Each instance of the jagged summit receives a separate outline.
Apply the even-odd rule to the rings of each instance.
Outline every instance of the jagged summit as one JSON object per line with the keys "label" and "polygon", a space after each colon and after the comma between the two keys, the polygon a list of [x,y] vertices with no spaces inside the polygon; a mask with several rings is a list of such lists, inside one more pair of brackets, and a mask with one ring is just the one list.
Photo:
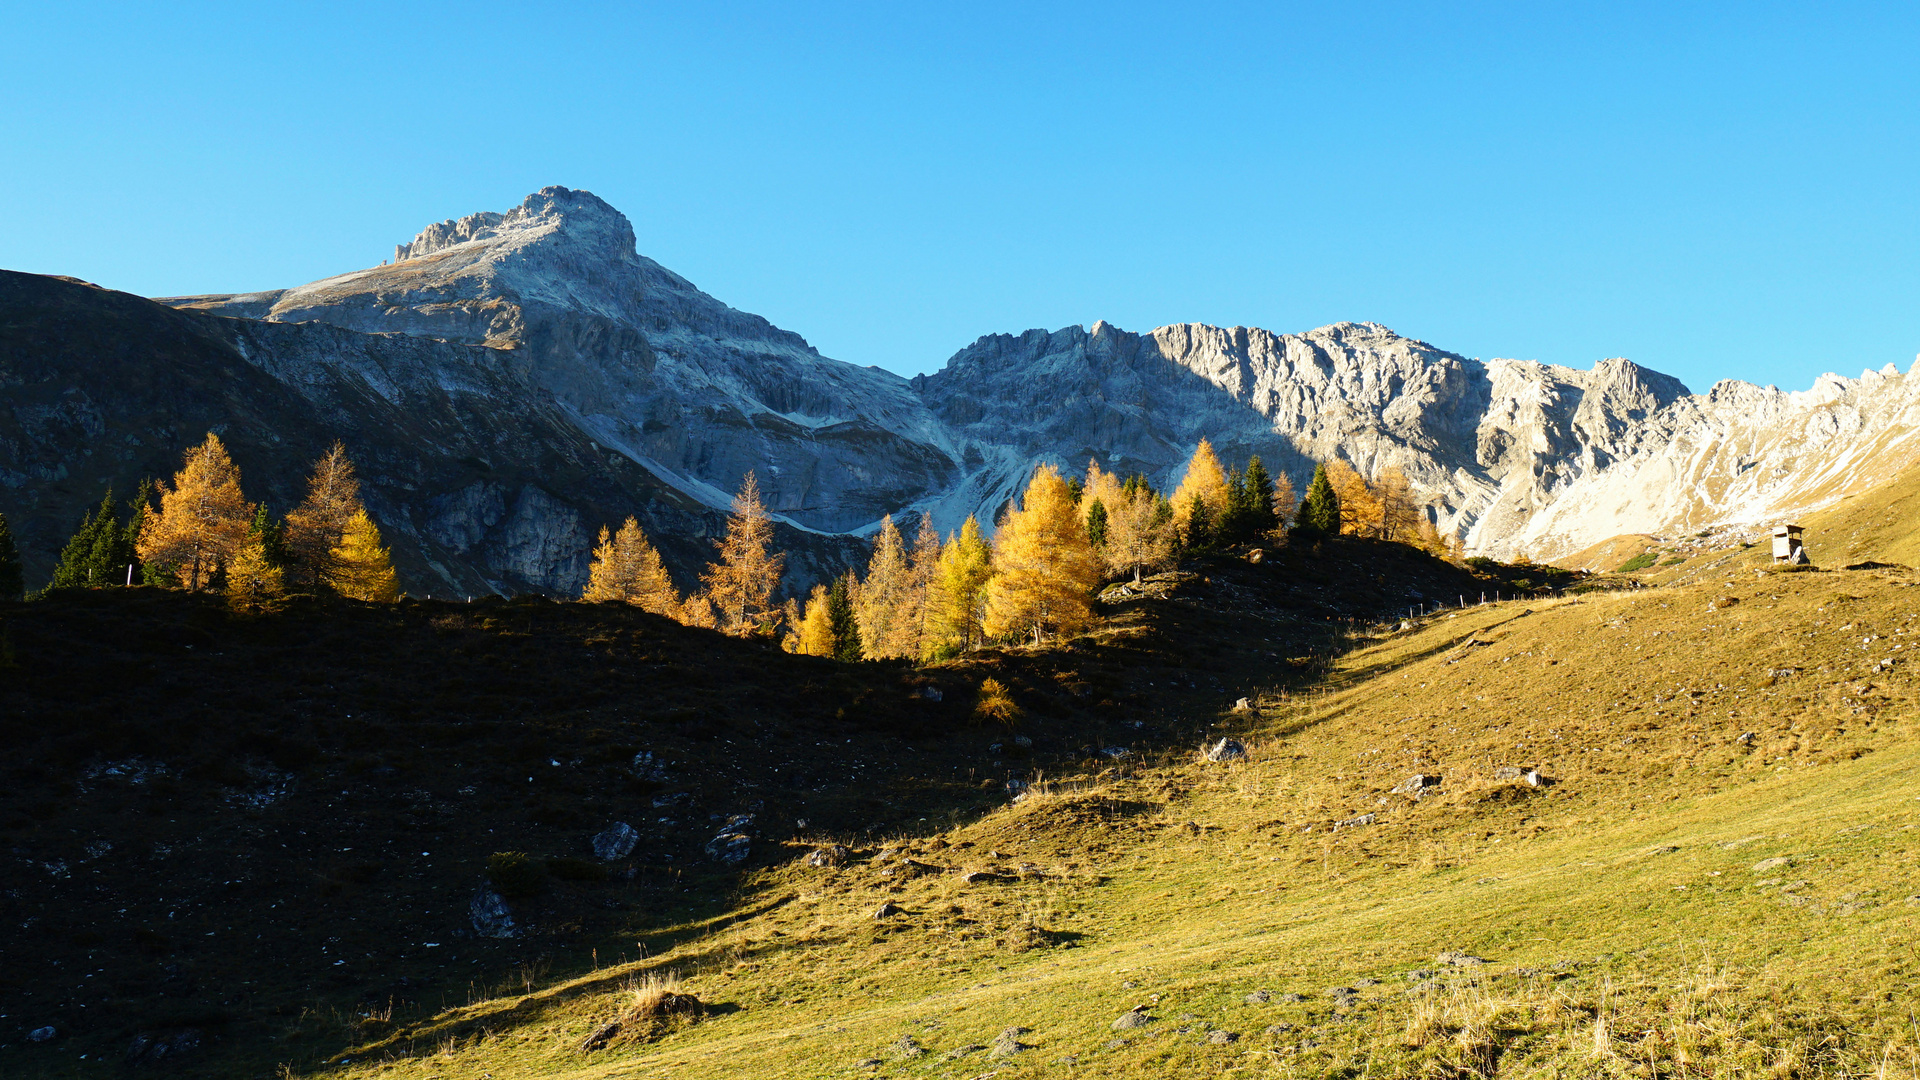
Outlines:
{"label": "jagged summit", "polygon": [[629,260],[637,255],[635,236],[627,216],[590,192],[550,185],[526,197],[521,204],[504,213],[485,211],[427,226],[409,243],[396,245],[393,263],[423,257],[466,243],[523,240],[528,243],[565,230],[570,236],[586,238],[602,248],[609,261]]}

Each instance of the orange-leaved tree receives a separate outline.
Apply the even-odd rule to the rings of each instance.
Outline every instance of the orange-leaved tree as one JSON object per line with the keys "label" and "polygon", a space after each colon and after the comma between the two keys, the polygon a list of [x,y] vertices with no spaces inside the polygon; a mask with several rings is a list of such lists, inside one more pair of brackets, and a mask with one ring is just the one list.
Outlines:
{"label": "orange-leaved tree", "polygon": [[625,602],[654,614],[676,617],[680,612],[682,602],[658,553],[638,525],[636,518],[629,516],[619,530],[611,535],[606,527],[602,527],[590,570],[590,579],[581,599],[587,601]]}
{"label": "orange-leaved tree", "polygon": [[1132,574],[1137,585],[1143,571],[1158,570],[1171,564],[1174,548],[1171,522],[1163,519],[1159,512],[1159,502],[1150,489],[1142,483],[1115,497],[1117,501],[1107,509],[1106,543],[1101,555],[1108,570],[1117,574]]}
{"label": "orange-leaved tree", "polygon": [[340,547],[348,526],[355,514],[364,511],[355,467],[342,442],[336,441],[314,465],[305,499],[286,516],[286,545],[296,577],[309,588],[330,584],[340,569],[332,552]]}
{"label": "orange-leaved tree", "polygon": [[993,557],[994,576],[987,586],[983,630],[990,638],[1029,635],[1037,642],[1049,635],[1071,635],[1092,622],[1090,594],[1100,581],[1095,555],[1078,512],[1072,489],[1051,465],[1042,465],[1036,470],[1018,509],[1008,510],[995,537]]}
{"label": "orange-leaved tree", "polygon": [[1189,461],[1184,475],[1171,498],[1175,523],[1180,532],[1196,541],[1204,541],[1205,537],[1193,535],[1196,504],[1204,505],[1203,520],[1206,526],[1217,524],[1227,509],[1229,494],[1224,468],[1208,440],[1202,437]]}
{"label": "orange-leaved tree", "polygon": [[[701,573],[717,627],[729,633],[747,634],[772,621],[779,609],[771,602],[784,568],[785,555],[772,552],[773,524],[761,501],[755,473],[748,471],[734,499],[725,537],[715,542],[720,558]],[[689,603],[682,620],[696,626],[705,621],[697,603]]]}
{"label": "orange-leaved tree", "polygon": [[242,496],[239,473],[218,436],[210,432],[201,444],[187,451],[183,466],[170,483],[157,485],[161,509],[143,526],[136,549],[146,564],[173,567],[182,585],[195,593],[210,582],[217,569],[233,558],[246,543],[254,509]]}

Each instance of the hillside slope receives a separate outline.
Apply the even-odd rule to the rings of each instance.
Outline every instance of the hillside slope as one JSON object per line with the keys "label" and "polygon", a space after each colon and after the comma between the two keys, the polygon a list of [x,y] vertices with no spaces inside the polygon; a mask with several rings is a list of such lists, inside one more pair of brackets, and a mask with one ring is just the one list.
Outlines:
{"label": "hillside slope", "polygon": [[[361,1050],[346,1075],[423,1076],[486,1069],[495,1075],[757,1077],[975,1075],[1001,1065],[1026,1076],[1658,1074],[1909,1075],[1920,1063],[1907,1008],[1915,993],[1920,751],[1904,648],[1919,630],[1905,572],[1751,574],[1687,587],[1478,608],[1374,641],[1346,655],[1315,692],[1267,695],[1237,733],[1251,748],[1248,761],[1207,765],[1183,750],[1065,784],[971,822],[877,843],[849,836],[856,858],[838,870],[792,861],[751,876],[732,922],[647,961],[461,1008]],[[634,976],[673,970],[710,1013],[583,1052],[590,1030],[623,1014]],[[1435,778],[1421,799],[1402,793],[1412,775]]]}

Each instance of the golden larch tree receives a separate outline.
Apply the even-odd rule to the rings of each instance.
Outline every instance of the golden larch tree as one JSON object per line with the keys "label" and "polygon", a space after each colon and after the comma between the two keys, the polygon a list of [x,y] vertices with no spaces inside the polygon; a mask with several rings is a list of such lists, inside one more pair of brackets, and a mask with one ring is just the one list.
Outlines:
{"label": "golden larch tree", "polygon": [[1109,507],[1107,523],[1107,543],[1102,554],[1106,568],[1114,574],[1131,574],[1138,584],[1144,571],[1162,569],[1171,563],[1174,547],[1171,522],[1160,521],[1155,497],[1142,485],[1129,496],[1117,496],[1117,502]]}
{"label": "golden larch tree", "polygon": [[682,602],[658,553],[638,525],[636,518],[629,516],[618,531],[612,534],[603,525],[593,556],[589,582],[582,596],[582,600],[624,602],[655,614],[672,617],[678,613]]}
{"label": "golden larch tree", "polygon": [[987,587],[983,629],[990,638],[1029,634],[1037,643],[1049,635],[1072,635],[1092,623],[1090,595],[1100,582],[1094,551],[1080,519],[1070,486],[1051,465],[1037,468],[1019,507],[1007,513],[995,538],[993,553],[994,576]]}
{"label": "golden larch tree", "polygon": [[1426,520],[1413,496],[1409,480],[1398,466],[1386,466],[1377,473],[1373,489],[1380,509],[1380,535],[1385,539],[1412,541],[1417,539],[1419,523]]}
{"label": "golden larch tree", "polygon": [[1343,461],[1335,460],[1326,465],[1328,479],[1340,501],[1341,532],[1348,535],[1371,536],[1379,535],[1381,516],[1380,503],[1372,488],[1358,471]]}
{"label": "golden larch tree", "polygon": [[943,546],[929,586],[927,636],[923,656],[947,647],[965,650],[980,642],[982,636],[981,621],[985,589],[993,574],[991,549],[984,537],[976,518],[970,515],[957,534],[950,537]]}
{"label": "golden larch tree", "polygon": [[1189,461],[1184,475],[1171,498],[1176,526],[1183,531],[1188,527],[1196,498],[1206,504],[1212,521],[1218,523],[1226,509],[1229,495],[1224,468],[1208,440],[1202,438]]}
{"label": "golden larch tree", "polygon": [[347,526],[355,514],[364,510],[355,466],[342,443],[337,440],[314,465],[304,500],[287,515],[286,545],[298,579],[312,589],[329,582],[338,569],[333,560],[333,551],[341,545]]}
{"label": "golden larch tree", "polygon": [[[778,610],[771,601],[783,573],[785,555],[770,551],[774,537],[773,523],[761,501],[756,475],[749,470],[735,496],[725,536],[714,544],[720,557],[702,572],[706,601],[710,604],[712,623],[728,633],[748,634],[767,622]],[[690,603],[682,621],[701,626],[707,616]]]}
{"label": "golden larch tree", "polygon": [[1290,478],[1283,472],[1276,475],[1274,479],[1272,502],[1274,513],[1283,530],[1292,521],[1298,505],[1298,497]]}
{"label": "golden larch tree", "polygon": [[369,602],[392,602],[398,599],[397,577],[392,566],[389,549],[381,545],[379,531],[366,511],[362,508],[349,519],[340,544],[331,554],[336,568],[330,582],[341,595]]}
{"label": "golden larch tree", "polygon": [[909,609],[912,572],[900,533],[888,514],[875,537],[873,552],[865,578],[854,601],[855,614],[866,656],[871,660],[914,655],[917,640],[917,620]]}
{"label": "golden larch tree", "polygon": [[257,535],[249,538],[226,566],[226,592],[231,604],[237,608],[259,609],[283,592],[283,572],[269,557],[262,539]]}
{"label": "golden larch tree", "polygon": [[910,650],[902,654],[914,658],[922,657],[927,649],[930,600],[934,578],[938,571],[942,547],[938,532],[933,526],[930,514],[923,512],[910,553],[909,615],[908,620],[911,630]]}
{"label": "golden larch tree", "polygon": [[793,651],[812,656],[831,656],[833,652],[833,639],[827,585],[816,583],[810,594],[796,633],[796,646]]}
{"label": "golden larch tree", "polygon": [[210,432],[202,443],[187,452],[182,468],[170,484],[157,485],[161,508],[143,527],[137,545],[138,556],[148,565],[172,566],[184,586],[195,593],[208,584],[217,570],[234,557],[247,542],[254,508],[244,500],[238,471],[218,436]]}

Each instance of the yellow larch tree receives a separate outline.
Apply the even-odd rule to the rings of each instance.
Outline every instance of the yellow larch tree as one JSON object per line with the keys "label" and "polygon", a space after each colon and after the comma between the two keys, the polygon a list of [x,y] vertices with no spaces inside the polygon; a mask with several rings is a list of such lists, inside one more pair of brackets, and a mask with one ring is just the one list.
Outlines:
{"label": "yellow larch tree", "polygon": [[372,602],[392,602],[398,599],[397,577],[391,563],[389,548],[381,546],[379,530],[366,511],[362,508],[348,520],[340,545],[331,552],[336,569],[330,580],[338,592],[347,597]]}
{"label": "yellow larch tree", "polygon": [[1274,477],[1272,502],[1274,513],[1283,531],[1292,521],[1298,505],[1298,497],[1290,478],[1283,472]]}
{"label": "yellow larch tree", "polygon": [[996,535],[993,551],[994,576],[987,586],[983,630],[990,637],[1031,636],[1036,643],[1050,635],[1072,635],[1092,622],[1090,594],[1099,583],[1098,566],[1070,487],[1051,465],[1037,467],[1018,509],[1008,510]]}
{"label": "yellow larch tree", "polygon": [[629,516],[618,531],[612,534],[603,526],[594,552],[589,581],[581,599],[588,601],[625,602],[654,614],[672,617],[679,611],[682,603],[658,553],[638,525],[636,518]]}
{"label": "yellow larch tree", "polygon": [[930,655],[944,648],[970,649],[982,638],[981,620],[985,589],[993,574],[991,549],[984,537],[976,518],[970,515],[957,534],[950,537],[943,546],[929,585],[927,633],[922,655]]}
{"label": "yellow larch tree", "polygon": [[1175,524],[1182,531],[1189,525],[1196,499],[1206,504],[1211,522],[1218,523],[1227,506],[1228,490],[1224,468],[1208,440],[1202,438],[1189,461],[1184,475],[1171,498]]}
{"label": "yellow larch tree", "polygon": [[910,647],[902,655],[917,659],[927,652],[930,599],[941,556],[942,546],[938,532],[933,526],[930,514],[923,512],[910,553],[909,606],[908,624],[911,628],[911,642],[902,642]]}
{"label": "yellow larch tree", "polygon": [[833,642],[831,618],[828,608],[828,587],[824,584],[816,584],[810,593],[803,617],[800,621],[795,634],[795,646],[792,651],[812,656],[831,656],[833,652]]}
{"label": "yellow larch tree", "polygon": [[1374,490],[1380,510],[1380,534],[1383,538],[1411,542],[1417,542],[1419,525],[1425,518],[1414,498],[1409,480],[1398,466],[1386,466],[1378,472],[1375,479]]}
{"label": "yellow larch tree", "polygon": [[209,584],[217,569],[233,558],[247,542],[254,508],[243,499],[239,473],[218,436],[210,432],[202,443],[186,452],[183,466],[170,483],[157,485],[161,508],[143,527],[136,547],[140,557],[146,564],[173,567],[182,585],[194,593]]}
{"label": "yellow larch tree", "polygon": [[917,619],[909,612],[912,571],[899,531],[888,514],[875,537],[873,552],[866,575],[854,600],[854,610],[865,654],[870,660],[913,655],[917,644]]}
{"label": "yellow larch tree", "polygon": [[[785,555],[770,551],[774,536],[772,519],[761,502],[756,475],[749,470],[735,496],[725,536],[714,544],[720,557],[701,573],[706,589],[703,599],[710,605],[712,622],[727,633],[748,634],[772,621],[778,610],[771,601],[783,572]],[[681,620],[693,625],[702,625],[707,615],[689,602]]]}
{"label": "yellow larch tree", "polygon": [[311,589],[329,582],[337,570],[332,553],[338,547],[353,516],[364,509],[355,467],[342,442],[336,441],[314,465],[304,500],[287,515],[286,545],[293,562],[296,578]]}
{"label": "yellow larch tree", "polygon": [[1159,520],[1157,501],[1144,485],[1135,489],[1130,496],[1120,495],[1107,512],[1107,540],[1102,556],[1107,569],[1114,574],[1131,574],[1138,584],[1144,571],[1161,569],[1171,563],[1174,547],[1170,523]]}
{"label": "yellow larch tree", "polygon": [[1372,488],[1361,474],[1346,462],[1335,460],[1326,465],[1328,479],[1340,501],[1341,532],[1348,535],[1371,536],[1379,535],[1381,515],[1380,503]]}
{"label": "yellow larch tree", "polygon": [[283,571],[269,558],[263,540],[255,534],[244,544],[227,565],[226,576],[226,592],[230,603],[237,608],[259,609],[283,592]]}

